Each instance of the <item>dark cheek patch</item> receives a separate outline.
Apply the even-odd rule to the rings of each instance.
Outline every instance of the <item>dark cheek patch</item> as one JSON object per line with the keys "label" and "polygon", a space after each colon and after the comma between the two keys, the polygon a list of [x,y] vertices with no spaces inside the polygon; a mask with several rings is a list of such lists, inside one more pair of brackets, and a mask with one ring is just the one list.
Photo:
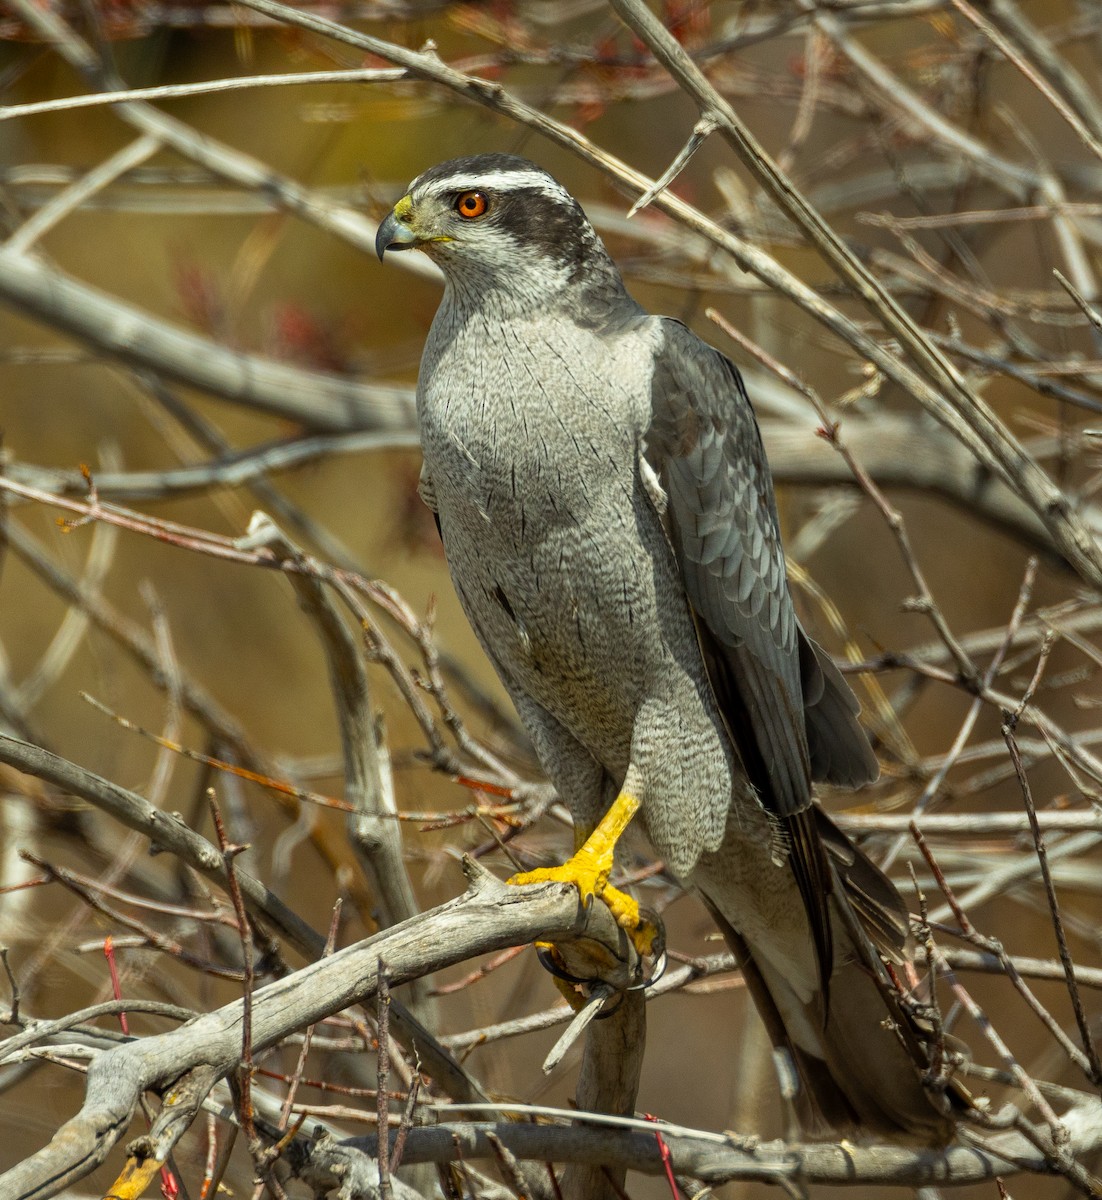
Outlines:
{"label": "dark cheek patch", "polygon": [[586,229],[586,221],[579,206],[575,202],[553,198],[537,189],[522,189],[499,195],[496,223],[522,245],[531,247],[542,255],[567,266],[579,261],[585,250],[584,233]]}

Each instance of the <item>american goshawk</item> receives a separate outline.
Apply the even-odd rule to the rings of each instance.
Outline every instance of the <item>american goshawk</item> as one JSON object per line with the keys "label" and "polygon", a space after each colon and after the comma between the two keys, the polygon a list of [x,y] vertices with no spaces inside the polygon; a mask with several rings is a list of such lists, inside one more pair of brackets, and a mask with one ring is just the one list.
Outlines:
{"label": "american goshawk", "polygon": [[602,896],[629,928],[639,920],[634,902],[606,885],[616,838],[637,810],[653,845],[673,873],[699,888],[733,948],[774,1043],[789,1050],[801,1080],[796,1108],[810,1134],[864,1126],[938,1141],[948,1129],[919,1082],[925,1058],[920,1031],[900,1006],[880,957],[901,951],[908,919],[897,890],[812,801],[813,780],[855,788],[877,777],[878,765],[857,719],[860,706],[829,658],[802,630],[790,599],[773,491],[756,421],[736,367],[676,320],[649,315],[629,296],[608,253],[575,199],[539,166],[516,156],[490,154],[447,161],[419,175],[379,228],[377,251],[421,248],[442,268],[446,287],[424,350],[417,395],[423,455],[421,494],[436,514],[450,571],[464,609],[531,735],[540,760],[588,840],[566,867],[519,878],[564,878]]}

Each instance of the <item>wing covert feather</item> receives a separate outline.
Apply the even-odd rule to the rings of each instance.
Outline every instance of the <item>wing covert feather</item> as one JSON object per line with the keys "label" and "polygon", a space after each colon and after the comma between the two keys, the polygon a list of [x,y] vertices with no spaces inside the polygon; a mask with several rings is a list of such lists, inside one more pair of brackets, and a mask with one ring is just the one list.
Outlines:
{"label": "wing covert feather", "polygon": [[677,321],[663,320],[664,343],[658,354],[652,388],[652,423],[647,438],[647,455],[668,492],[667,520],[685,586],[701,635],[701,645],[718,699],[747,770],[766,805],[783,818],[803,811],[811,801],[811,765],[804,719],[799,628],[788,590],[773,491],[756,421],[736,368]]}

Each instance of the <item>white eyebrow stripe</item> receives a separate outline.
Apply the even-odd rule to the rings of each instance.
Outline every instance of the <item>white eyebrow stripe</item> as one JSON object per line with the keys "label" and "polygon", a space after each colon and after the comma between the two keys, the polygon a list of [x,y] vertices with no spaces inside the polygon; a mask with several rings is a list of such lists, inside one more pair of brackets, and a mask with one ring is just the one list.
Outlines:
{"label": "white eyebrow stripe", "polygon": [[[480,173],[459,172],[452,176],[434,179],[423,187],[427,194],[459,190],[499,189],[508,190],[534,189],[555,199],[570,200],[570,196],[566,189],[542,172],[518,170]],[[423,189],[416,183],[411,190],[417,192]]]}

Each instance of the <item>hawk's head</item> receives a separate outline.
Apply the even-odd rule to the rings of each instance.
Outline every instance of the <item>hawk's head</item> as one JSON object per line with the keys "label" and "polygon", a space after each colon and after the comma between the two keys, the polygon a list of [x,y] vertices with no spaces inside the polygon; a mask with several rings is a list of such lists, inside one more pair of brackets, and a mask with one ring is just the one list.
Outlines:
{"label": "hawk's head", "polygon": [[381,260],[387,250],[422,249],[440,266],[454,290],[471,295],[492,291],[527,295],[536,303],[569,290],[609,287],[610,275],[619,288],[619,277],[605,249],[576,200],[544,170],[523,157],[501,154],[487,154],[449,160],[428,170],[415,179],[379,228],[375,246]]}

